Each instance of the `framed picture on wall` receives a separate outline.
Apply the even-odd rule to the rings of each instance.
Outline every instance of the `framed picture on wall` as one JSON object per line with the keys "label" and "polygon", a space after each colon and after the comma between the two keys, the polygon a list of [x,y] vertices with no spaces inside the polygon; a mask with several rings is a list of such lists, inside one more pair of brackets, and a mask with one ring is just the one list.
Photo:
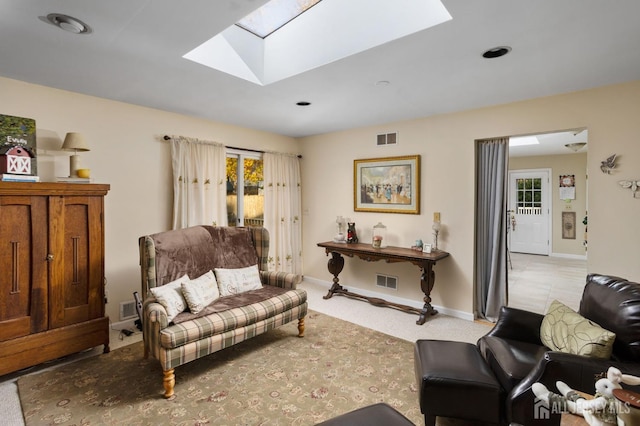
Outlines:
{"label": "framed picture on wall", "polygon": [[562,212],[562,239],[576,239],[576,212]]}
{"label": "framed picture on wall", "polygon": [[354,210],[364,212],[419,214],[420,206],[420,155],[366,159],[354,160]]}

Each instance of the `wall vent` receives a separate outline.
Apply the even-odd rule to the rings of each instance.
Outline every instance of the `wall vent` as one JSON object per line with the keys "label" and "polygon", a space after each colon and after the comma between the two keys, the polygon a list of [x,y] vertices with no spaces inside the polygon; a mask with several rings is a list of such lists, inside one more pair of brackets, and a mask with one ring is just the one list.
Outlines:
{"label": "wall vent", "polygon": [[392,133],[378,134],[377,137],[377,145],[379,146],[390,145],[396,145],[398,142],[398,135],[397,131]]}
{"label": "wall vent", "polygon": [[120,304],[120,319],[121,321],[133,318],[137,318],[138,315],[136,309],[136,304],[134,300],[130,301],[122,302]]}
{"label": "wall vent", "polygon": [[380,274],[376,274],[376,284],[378,287],[382,287],[389,288],[395,290],[397,289],[397,277],[384,275]]}

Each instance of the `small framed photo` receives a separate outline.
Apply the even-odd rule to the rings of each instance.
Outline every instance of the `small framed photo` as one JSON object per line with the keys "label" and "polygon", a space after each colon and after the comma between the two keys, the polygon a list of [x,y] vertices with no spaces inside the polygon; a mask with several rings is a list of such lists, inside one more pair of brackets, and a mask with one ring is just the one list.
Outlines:
{"label": "small framed photo", "polygon": [[427,243],[423,244],[423,252],[426,253],[431,253],[432,249],[432,244],[425,244]]}

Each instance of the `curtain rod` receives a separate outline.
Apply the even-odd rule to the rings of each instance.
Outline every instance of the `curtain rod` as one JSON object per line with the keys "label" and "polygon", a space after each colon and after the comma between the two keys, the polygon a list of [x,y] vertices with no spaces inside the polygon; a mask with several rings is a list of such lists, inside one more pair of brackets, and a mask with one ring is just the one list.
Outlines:
{"label": "curtain rod", "polygon": [[[226,148],[239,150],[259,153],[263,153],[263,154],[267,151],[252,149],[246,148],[242,148],[231,146],[226,146]],[[164,135],[163,140],[168,141],[172,139],[172,137],[167,135]],[[302,155],[298,154],[293,154],[298,158],[302,159]]]}

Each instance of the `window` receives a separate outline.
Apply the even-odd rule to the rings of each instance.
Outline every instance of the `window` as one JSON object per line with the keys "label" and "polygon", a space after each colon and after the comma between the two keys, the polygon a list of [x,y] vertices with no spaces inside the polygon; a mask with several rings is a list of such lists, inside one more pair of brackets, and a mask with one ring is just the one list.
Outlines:
{"label": "window", "polygon": [[254,34],[259,37],[264,38],[283,26],[322,0],[272,0],[239,21],[236,25]]}
{"label": "window", "polygon": [[226,161],[227,191],[227,210],[229,226],[263,226],[264,216],[264,191],[263,162],[261,154],[256,154],[237,151],[228,151]]}
{"label": "window", "polygon": [[537,215],[542,214],[542,178],[529,178],[525,179],[516,179],[517,187],[517,214],[522,214]]}

